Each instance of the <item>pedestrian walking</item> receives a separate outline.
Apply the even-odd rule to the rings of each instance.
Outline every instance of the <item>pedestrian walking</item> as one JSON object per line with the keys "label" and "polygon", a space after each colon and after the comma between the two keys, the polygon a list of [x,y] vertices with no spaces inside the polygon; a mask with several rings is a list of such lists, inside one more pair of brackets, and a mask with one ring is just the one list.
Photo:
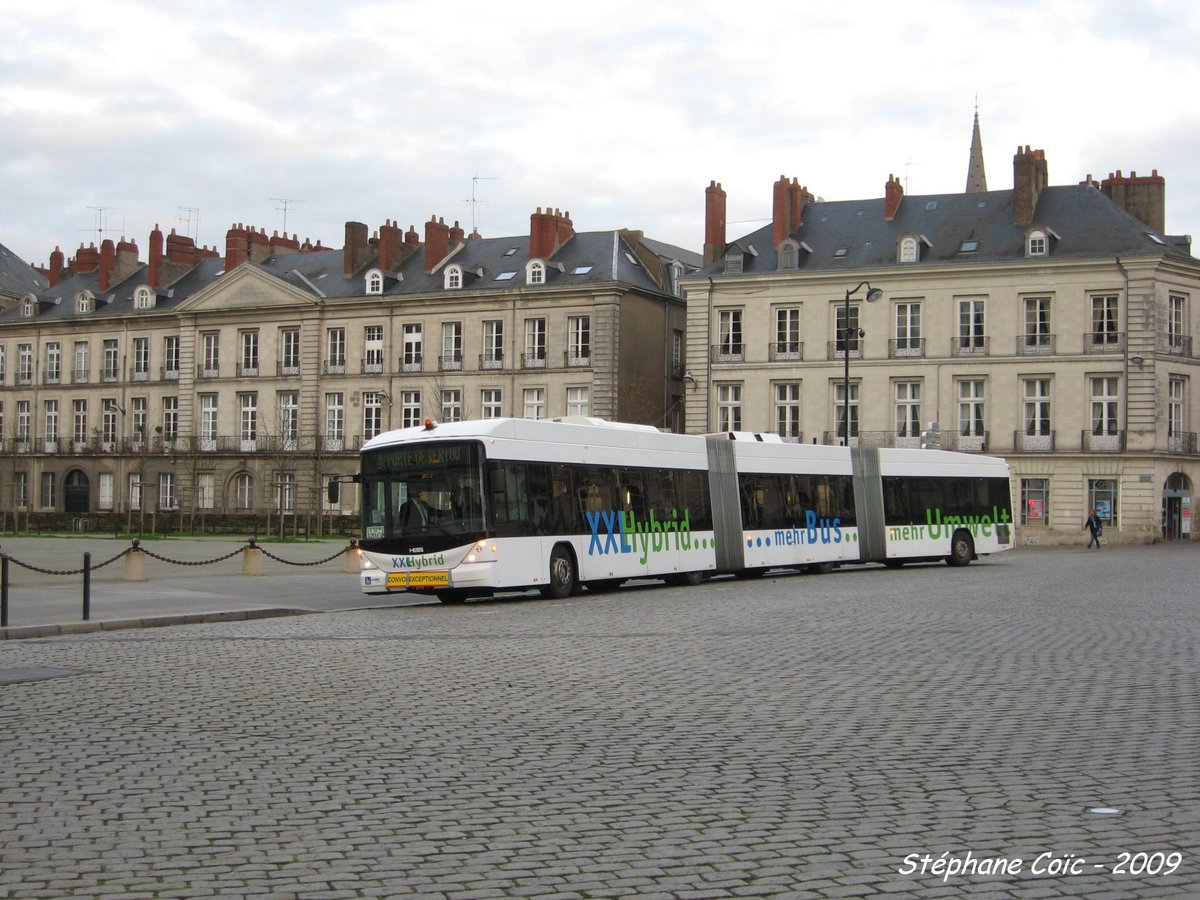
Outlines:
{"label": "pedestrian walking", "polygon": [[1090,549],[1094,543],[1097,549],[1101,548],[1100,538],[1102,533],[1102,524],[1096,510],[1092,509],[1084,524],[1084,528],[1088,529],[1090,533],[1090,539],[1087,548]]}

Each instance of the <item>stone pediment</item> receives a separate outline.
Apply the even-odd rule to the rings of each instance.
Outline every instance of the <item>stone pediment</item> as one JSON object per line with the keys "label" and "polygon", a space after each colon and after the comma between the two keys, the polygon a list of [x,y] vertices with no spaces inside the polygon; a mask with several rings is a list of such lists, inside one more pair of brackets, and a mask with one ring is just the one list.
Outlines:
{"label": "stone pediment", "polygon": [[180,312],[197,312],[230,311],[253,312],[258,310],[308,308],[317,304],[318,300],[312,293],[268,274],[251,264],[246,263],[225,274],[189,297],[177,307]]}

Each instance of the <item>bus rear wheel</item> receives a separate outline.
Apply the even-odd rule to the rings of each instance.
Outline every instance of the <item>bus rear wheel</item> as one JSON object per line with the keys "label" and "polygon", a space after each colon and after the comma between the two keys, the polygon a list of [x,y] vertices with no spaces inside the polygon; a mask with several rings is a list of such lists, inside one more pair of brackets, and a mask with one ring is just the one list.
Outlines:
{"label": "bus rear wheel", "polygon": [[543,596],[550,598],[561,599],[569,596],[575,589],[576,574],[574,559],[569,549],[565,546],[560,544],[555,546],[551,554],[549,565],[549,583],[541,589]]}
{"label": "bus rear wheel", "polygon": [[953,567],[960,567],[968,565],[975,555],[972,538],[967,530],[958,530],[954,534],[952,539],[950,553],[946,558],[946,563]]}
{"label": "bus rear wheel", "polygon": [[444,604],[461,604],[466,601],[467,597],[465,592],[453,590],[443,590],[436,593],[437,599]]}

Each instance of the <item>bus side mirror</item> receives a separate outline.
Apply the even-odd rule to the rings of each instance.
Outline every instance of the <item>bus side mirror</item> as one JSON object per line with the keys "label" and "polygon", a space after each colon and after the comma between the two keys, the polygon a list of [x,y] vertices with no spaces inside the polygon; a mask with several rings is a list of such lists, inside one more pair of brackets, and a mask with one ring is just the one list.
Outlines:
{"label": "bus side mirror", "polygon": [[340,494],[340,484],[337,476],[331,476],[328,482],[327,489],[327,497],[329,504],[337,504]]}
{"label": "bus side mirror", "polygon": [[489,487],[492,494],[507,492],[507,485],[504,471],[497,467],[489,470]]}

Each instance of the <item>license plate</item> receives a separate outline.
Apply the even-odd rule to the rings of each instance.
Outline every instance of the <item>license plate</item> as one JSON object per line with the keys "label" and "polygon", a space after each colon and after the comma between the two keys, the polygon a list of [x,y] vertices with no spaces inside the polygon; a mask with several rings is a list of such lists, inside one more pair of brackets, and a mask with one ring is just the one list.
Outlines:
{"label": "license plate", "polygon": [[433,588],[449,586],[449,571],[416,571],[414,572],[390,572],[387,576],[387,586],[394,589],[405,588]]}

